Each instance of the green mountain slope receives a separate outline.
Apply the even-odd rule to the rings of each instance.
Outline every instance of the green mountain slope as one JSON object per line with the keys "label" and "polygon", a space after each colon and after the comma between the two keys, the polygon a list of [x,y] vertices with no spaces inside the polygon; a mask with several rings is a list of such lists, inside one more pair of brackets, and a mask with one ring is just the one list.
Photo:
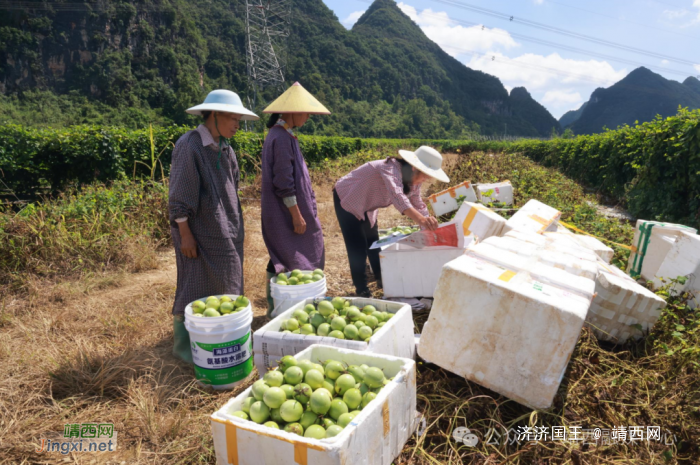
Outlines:
{"label": "green mountain slope", "polygon": [[651,121],[657,114],[665,117],[677,114],[678,105],[692,109],[700,108],[700,95],[690,86],[666,79],[644,67],[639,67],[619,82],[608,88],[598,88],[593,92],[589,101],[579,118],[569,126],[575,134],[588,134],[602,132],[605,127],[612,129],[625,124],[633,125],[636,121],[641,122]]}
{"label": "green mountain slope", "polygon": [[518,117],[529,123],[535,130],[539,134],[545,136],[551,135],[553,129],[559,134],[562,128],[557,120],[550,114],[546,108],[533,99],[527,90],[523,87],[516,87],[511,90],[509,101],[511,108],[513,108],[513,116]]}
{"label": "green mountain slope", "polygon": [[683,83],[683,85],[689,88],[699,95],[700,95],[700,80],[692,76],[689,76]]}
{"label": "green mountain slope", "polygon": [[559,120],[559,122],[562,128],[566,128],[567,127],[580,118],[580,117],[588,103],[589,102],[585,102],[576,110],[572,110],[565,113]]}
{"label": "green mountain slope", "polygon": [[[5,11],[0,17],[0,109],[6,118],[43,124],[66,124],[88,122],[103,122],[142,126],[150,122],[193,122],[182,110],[199,102],[208,91],[219,86],[234,89],[246,97],[244,0],[90,0],[75,12],[31,8],[32,3],[47,4],[38,0],[28,0],[26,9]],[[462,137],[476,130],[487,134],[502,133],[506,124],[510,135],[546,136],[552,130],[540,131],[527,113],[532,101],[511,98],[497,78],[465,67],[429,40],[392,0],[376,0],[350,32],[346,30],[322,0],[294,0],[292,29],[288,44],[288,66],[285,73],[289,82],[299,81],[332,109],[332,116],[313,118],[304,132],[379,137]],[[276,97],[274,89],[263,92],[262,102]]]}

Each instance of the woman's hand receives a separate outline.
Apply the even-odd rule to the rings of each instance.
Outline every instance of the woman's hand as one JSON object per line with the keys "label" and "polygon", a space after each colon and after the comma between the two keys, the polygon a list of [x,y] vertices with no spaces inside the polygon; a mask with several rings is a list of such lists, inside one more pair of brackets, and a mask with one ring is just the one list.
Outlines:
{"label": "woman's hand", "polygon": [[298,205],[293,205],[295,206],[289,207],[290,212],[292,216],[293,224],[295,233],[301,235],[305,233],[306,229],[306,223],[304,219],[299,210]]}
{"label": "woman's hand", "polygon": [[181,239],[181,245],[180,249],[183,255],[189,258],[197,258],[197,245],[193,235],[190,229],[187,220],[182,222],[178,223]]}
{"label": "woman's hand", "polygon": [[427,229],[432,231],[437,229],[439,225],[437,219],[429,216],[430,217],[422,217],[420,221],[419,222],[419,226],[424,229]]}

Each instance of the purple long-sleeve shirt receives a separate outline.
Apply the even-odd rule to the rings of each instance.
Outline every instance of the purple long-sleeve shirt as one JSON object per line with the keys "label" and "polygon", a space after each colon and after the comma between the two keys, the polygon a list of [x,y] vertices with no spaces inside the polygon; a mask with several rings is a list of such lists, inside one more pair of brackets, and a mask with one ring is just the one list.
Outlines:
{"label": "purple long-sleeve shirt", "polygon": [[[325,264],[323,233],[317,211],[316,200],[307,167],[299,146],[298,140],[280,126],[273,126],[266,137],[262,151],[262,172],[261,217],[263,238],[268,249],[269,255],[277,273],[287,270],[299,269],[304,270],[323,269]],[[283,199],[295,195],[298,207],[306,223],[306,232],[300,235],[295,233],[291,214],[288,207],[284,205]]]}

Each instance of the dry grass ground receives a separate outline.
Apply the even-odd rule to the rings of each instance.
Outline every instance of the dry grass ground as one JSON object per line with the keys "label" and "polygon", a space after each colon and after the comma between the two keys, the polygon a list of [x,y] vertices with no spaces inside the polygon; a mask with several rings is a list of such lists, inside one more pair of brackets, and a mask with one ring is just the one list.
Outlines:
{"label": "dry grass ground", "polygon": [[[18,292],[5,292],[0,298],[0,464],[89,463],[137,463],[174,464],[213,463],[214,455],[208,416],[246,386],[225,393],[202,389],[193,382],[192,368],[172,358],[172,322],[170,311],[174,297],[176,272],[173,252],[165,247],[150,259],[146,272],[117,271],[84,273],[80,279],[28,278]],[[427,434],[410,440],[395,463],[564,464],[636,464],[659,463],[699,463],[697,446],[699,385],[696,367],[682,359],[644,356],[638,347],[602,349],[586,330],[578,345],[554,408],[535,412],[433,366],[419,365],[418,392],[420,409],[427,414]],[[483,434],[489,427],[523,425],[578,425],[584,427],[607,427],[629,421],[669,428],[678,436],[675,446],[629,445],[597,449],[577,444],[532,443],[491,447],[482,444],[472,450],[453,442],[451,432],[456,426],[467,426]],[[317,170],[312,173],[325,235],[329,295],[347,295],[353,291],[344,246],[333,208],[331,188],[339,172],[350,168],[341,164],[330,170]],[[35,452],[43,436],[63,430],[65,423],[112,422],[120,437],[116,453],[59,455]],[[260,232],[256,182],[244,189],[246,230],[245,259],[246,292],[255,307],[254,329],[266,322],[264,278],[267,255]],[[482,156],[474,166],[457,166],[458,156],[449,156],[450,173],[479,180],[479,169],[514,171],[506,158]],[[380,224],[391,225],[407,221],[390,208],[380,213]],[[515,166],[523,172],[531,168],[518,159]],[[415,317],[420,328],[425,319],[423,315]]]}

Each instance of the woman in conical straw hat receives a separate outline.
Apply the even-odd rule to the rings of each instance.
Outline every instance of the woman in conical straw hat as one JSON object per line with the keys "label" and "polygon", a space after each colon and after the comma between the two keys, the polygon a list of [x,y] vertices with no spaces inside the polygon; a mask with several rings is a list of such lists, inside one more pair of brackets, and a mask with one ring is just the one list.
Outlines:
{"label": "woman in conical straw hat", "polygon": [[267,269],[267,283],[268,315],[272,315],[273,301],[270,295],[270,279],[279,273],[287,271],[324,269],[325,260],[324,241],[314,193],[306,164],[293,129],[301,127],[313,114],[331,114],[326,108],[297,82],[288,89],[262,112],[272,115],[267,125],[269,130],[262,149],[262,175],[261,214],[262,232],[270,257]]}
{"label": "woman in conical straw hat", "polygon": [[365,267],[368,258],[379,287],[381,287],[381,272],[379,256],[379,249],[370,249],[371,245],[379,238],[377,220],[378,209],[393,205],[399,212],[415,221],[421,228],[433,230],[438,226],[437,220],[429,215],[427,208],[420,195],[422,183],[432,178],[447,183],[449,179],[442,169],[442,155],[431,147],[421,146],[415,152],[400,150],[398,156],[366,163],[337,181],[334,188],[334,205],[345,243],[353,282],[358,296],[370,297]]}
{"label": "woman in conical straw hat", "polygon": [[189,335],[184,326],[184,308],[192,301],[212,295],[229,294],[243,295],[243,252],[244,228],[241,208],[237,194],[240,175],[235,153],[227,142],[238,130],[240,120],[259,120],[258,116],[244,107],[237,93],[221,89],[210,92],[202,104],[189,108],[186,113],[202,116],[203,123],[180,137],[173,151],[169,188],[169,217],[177,267],[177,288],[173,307],[174,323],[174,355],[192,363]]}

